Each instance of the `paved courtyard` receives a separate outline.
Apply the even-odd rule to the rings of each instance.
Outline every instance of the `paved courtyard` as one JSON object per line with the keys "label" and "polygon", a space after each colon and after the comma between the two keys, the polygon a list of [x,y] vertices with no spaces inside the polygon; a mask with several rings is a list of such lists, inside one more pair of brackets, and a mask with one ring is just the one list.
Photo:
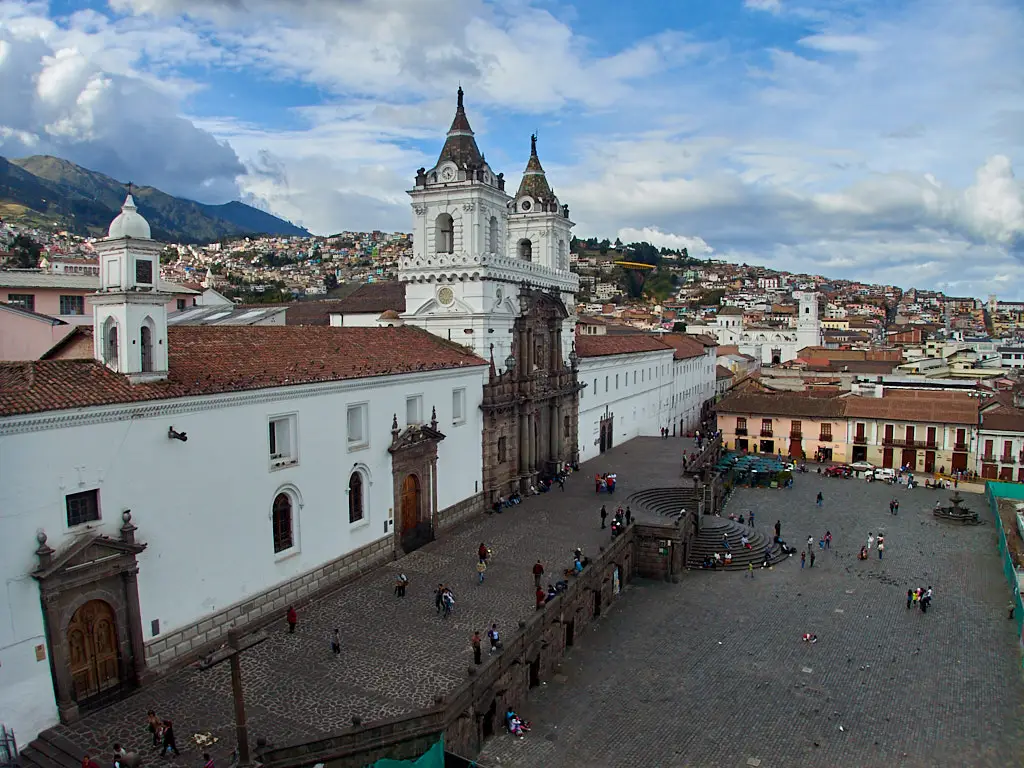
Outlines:
{"label": "paved courtyard", "polygon": [[[440,540],[299,611],[297,634],[287,634],[284,618],[270,628],[271,638],[244,655],[242,665],[250,738],[265,737],[278,744],[319,737],[348,727],[356,714],[365,722],[433,705],[434,696],[450,691],[462,681],[473,658],[469,642],[474,629],[484,632],[494,621],[507,634],[534,610],[533,564],[540,558],[550,577],[569,566],[576,545],[591,553],[611,539],[609,530],[600,531],[599,504],[612,506],[643,487],[677,484],[679,459],[692,440],[651,438],[631,441],[587,463],[566,483],[566,490],[534,497],[500,515],[485,515],[442,535]],[[235,744],[229,666],[222,664],[205,671],[184,669],[60,732],[81,746],[106,757],[115,741],[131,750],[146,747],[145,716],[148,709],[174,721],[181,757],[169,761],[170,766],[196,766],[203,751],[189,743],[193,734],[209,732],[219,739],[211,753],[223,765]],[[434,610],[433,590],[440,581],[452,586],[457,600],[452,618],[443,621]],[[614,470],[620,479],[614,497],[594,496],[593,474]],[[476,585],[476,553],[481,540],[494,551],[483,585]],[[412,581],[404,601],[392,595],[396,574],[405,572]],[[330,652],[330,635],[335,626],[340,630],[343,651],[338,658]]]}
{"label": "paved courtyard", "polygon": [[[1024,766],[1023,697],[1015,623],[1005,618],[1009,594],[997,555],[994,525],[958,529],[933,520],[930,511],[938,498],[946,504],[947,492],[901,489],[860,480],[826,479],[814,474],[797,476],[793,490],[738,490],[726,511],[755,510],[758,528],[767,533],[781,519],[783,538],[803,549],[808,535],[834,534],[833,552],[819,553],[814,568],[801,570],[798,555],[750,579],[743,573],[689,572],[679,585],[637,581],[597,628],[581,637],[557,676],[532,697],[522,713],[535,727],[522,741],[503,734],[489,741],[480,760],[483,766],[693,766],[703,768],[924,767]],[[904,606],[907,588],[932,585],[936,595],[926,615]],[[869,532],[885,534],[885,559],[855,559]],[[815,646],[800,641],[802,632],[818,634]],[[900,499],[899,515],[889,515],[888,500]],[[968,494],[967,503],[978,508],[984,497]],[[813,504],[818,489],[826,496],[822,509]]]}

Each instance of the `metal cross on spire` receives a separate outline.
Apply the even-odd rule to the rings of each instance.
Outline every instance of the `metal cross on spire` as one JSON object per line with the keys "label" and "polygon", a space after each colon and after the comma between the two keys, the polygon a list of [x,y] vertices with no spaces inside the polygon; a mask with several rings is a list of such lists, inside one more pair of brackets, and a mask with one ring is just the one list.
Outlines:
{"label": "metal cross on spire", "polygon": [[130,180],[126,185],[129,196],[130,195],[132,194],[133,184]]}

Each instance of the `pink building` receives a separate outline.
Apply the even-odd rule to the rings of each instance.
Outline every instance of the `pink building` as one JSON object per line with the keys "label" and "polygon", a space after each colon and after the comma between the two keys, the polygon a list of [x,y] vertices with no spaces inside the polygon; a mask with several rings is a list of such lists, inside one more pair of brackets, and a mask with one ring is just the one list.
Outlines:
{"label": "pink building", "polygon": [[[97,292],[100,286],[99,275],[50,274],[32,270],[0,271],[0,301],[40,314],[59,319],[70,325],[82,325],[93,324],[93,315],[88,303],[88,297]],[[166,305],[169,312],[180,311],[196,305],[200,292],[161,280],[161,290],[175,297]]]}
{"label": "pink building", "polygon": [[0,360],[9,361],[38,359],[66,336],[77,327],[59,319],[27,310],[18,306],[0,303]]}

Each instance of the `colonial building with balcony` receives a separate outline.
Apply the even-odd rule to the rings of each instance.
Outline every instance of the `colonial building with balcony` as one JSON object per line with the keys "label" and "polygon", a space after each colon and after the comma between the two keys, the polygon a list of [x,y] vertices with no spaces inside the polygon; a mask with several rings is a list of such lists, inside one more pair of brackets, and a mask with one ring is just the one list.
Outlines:
{"label": "colonial building with balcony", "polygon": [[979,446],[976,470],[982,478],[1024,482],[1024,409],[1003,405],[997,405],[983,410],[978,442]]}
{"label": "colonial building with balcony", "polygon": [[725,396],[717,405],[718,423],[726,447],[742,451],[781,454],[797,459],[817,457],[822,460],[846,461],[845,424],[842,402],[837,398],[812,397],[801,393],[764,393],[743,392]]}

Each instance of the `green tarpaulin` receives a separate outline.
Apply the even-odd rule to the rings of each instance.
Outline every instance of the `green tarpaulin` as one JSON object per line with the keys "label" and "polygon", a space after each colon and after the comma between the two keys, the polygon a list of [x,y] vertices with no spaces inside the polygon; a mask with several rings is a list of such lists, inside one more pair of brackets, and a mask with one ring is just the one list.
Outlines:
{"label": "green tarpaulin", "polygon": [[443,740],[443,735],[426,753],[414,760],[397,760],[386,758],[379,760],[373,764],[371,768],[444,768],[445,758]]}

